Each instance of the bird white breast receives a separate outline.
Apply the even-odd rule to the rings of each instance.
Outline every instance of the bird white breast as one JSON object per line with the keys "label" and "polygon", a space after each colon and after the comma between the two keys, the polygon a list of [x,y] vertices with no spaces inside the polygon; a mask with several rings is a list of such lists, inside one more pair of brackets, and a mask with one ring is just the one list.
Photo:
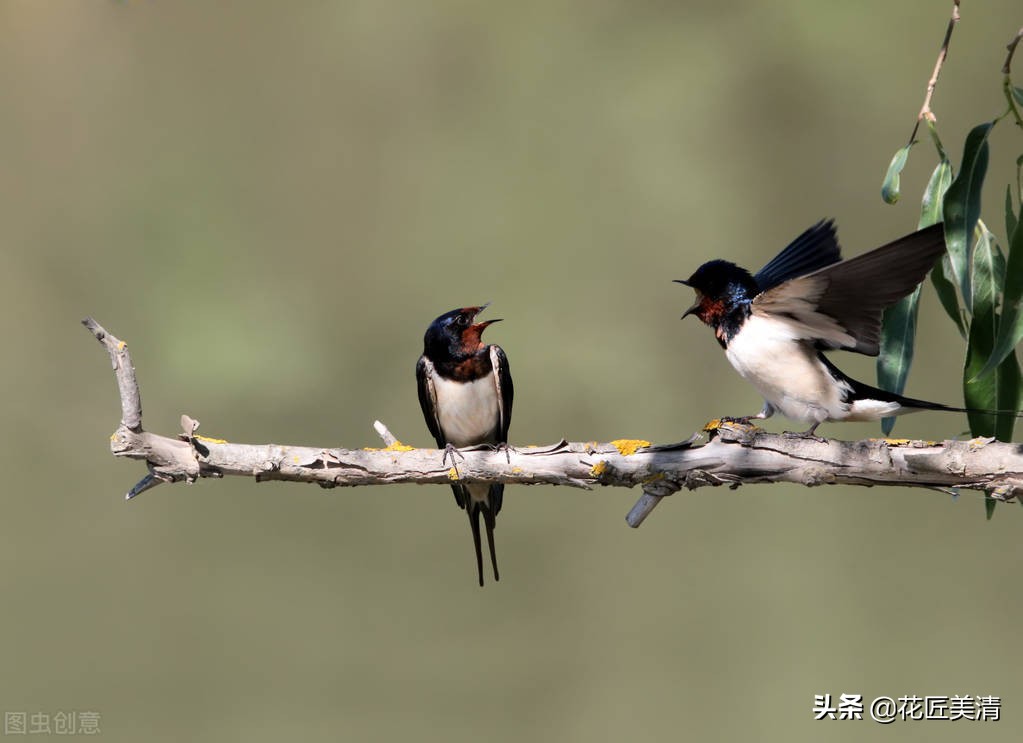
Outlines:
{"label": "bird white breast", "polygon": [[753,314],[746,321],[738,333],[727,343],[726,357],[739,374],[754,386],[767,402],[788,419],[811,423],[832,420],[844,420],[848,418],[848,406],[841,401],[846,385],[835,380],[817,357],[815,349],[797,337],[797,333],[784,321],[778,318]]}
{"label": "bird white breast", "polygon": [[446,440],[457,448],[476,444],[497,442],[497,423],[499,419],[499,404],[496,383],[491,373],[481,379],[471,382],[455,382],[435,376],[433,381],[436,397],[439,424]]}

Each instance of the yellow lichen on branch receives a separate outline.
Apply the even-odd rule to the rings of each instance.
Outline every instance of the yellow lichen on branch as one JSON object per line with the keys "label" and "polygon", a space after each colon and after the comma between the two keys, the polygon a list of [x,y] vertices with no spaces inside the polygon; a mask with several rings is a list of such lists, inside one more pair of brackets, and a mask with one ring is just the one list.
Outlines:
{"label": "yellow lichen on branch", "polygon": [[398,440],[396,440],[383,449],[371,447],[364,447],[363,451],[392,451],[403,452],[415,450],[415,447],[405,444]]}
{"label": "yellow lichen on branch", "polygon": [[646,440],[630,439],[618,439],[610,442],[619,452],[622,456],[629,456],[636,453],[639,449],[650,446],[651,442]]}
{"label": "yellow lichen on branch", "polygon": [[227,440],[215,438],[208,437],[199,435],[195,435],[194,438],[199,441],[206,443],[217,444],[225,444],[229,443]]}

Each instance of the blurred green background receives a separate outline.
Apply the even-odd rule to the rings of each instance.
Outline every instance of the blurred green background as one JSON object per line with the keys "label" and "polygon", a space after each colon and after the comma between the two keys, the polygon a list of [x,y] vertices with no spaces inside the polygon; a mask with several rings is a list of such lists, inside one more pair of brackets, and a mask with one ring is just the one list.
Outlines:
{"label": "blurred green background", "polygon": [[[145,471],[107,451],[120,411],[107,357],[77,322],[89,313],[130,344],[141,383],[147,429],[174,434],[183,411],[203,421],[202,433],[239,441],[375,447],[374,418],[414,445],[431,444],[417,404],[413,370],[429,320],[453,307],[490,301],[504,322],[487,333],[508,351],[517,388],[512,443],[640,437],[660,442],[683,439],[713,416],[758,411],[757,394],[733,373],[706,327],[678,320],[692,294],[671,282],[715,255],[757,268],[802,229],[825,215],[838,218],[846,254],[855,254],[915,229],[920,192],[936,160],[927,141],[912,154],[897,207],[883,206],[878,193],[887,162],[911,131],[946,23],[951,2],[461,2],[58,2],[11,0],[0,4],[0,202],[6,335],[1,597],[0,709],[7,712],[99,711],[104,740],[598,741],[739,740],[1019,740],[1023,732],[1021,656],[1013,630],[1023,610],[1018,569],[1023,513],[1006,505],[986,524],[980,498],[898,489],[763,487],[702,490],[668,499],[638,531],[622,521],[639,491],[509,487],[497,534],[504,581],[477,587],[468,528],[447,487],[338,490],[236,479],[159,488],[126,505],[122,495]],[[1000,112],[1003,47],[1023,19],[1018,0],[966,4],[934,102],[942,135],[956,163],[967,128]],[[1004,698],[1001,723],[812,722],[814,693],[996,695]],[[910,395],[952,403],[960,400],[961,341],[927,289]],[[1007,121],[993,134],[988,220],[1001,236],[1001,202],[1022,138]],[[899,421],[896,434],[948,438],[966,429],[960,416],[924,414]],[[852,424],[821,429],[846,439],[878,434],[878,426]],[[873,360],[843,355],[842,368],[871,381]]]}

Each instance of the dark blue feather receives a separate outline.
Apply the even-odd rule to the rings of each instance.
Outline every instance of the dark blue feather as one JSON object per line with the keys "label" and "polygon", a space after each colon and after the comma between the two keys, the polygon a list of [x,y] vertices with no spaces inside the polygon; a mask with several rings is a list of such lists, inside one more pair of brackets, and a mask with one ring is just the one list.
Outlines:
{"label": "dark blue feather", "polygon": [[834,220],[828,219],[819,222],[800,235],[754,276],[761,293],[790,280],[811,273],[841,260],[840,247],[837,240]]}

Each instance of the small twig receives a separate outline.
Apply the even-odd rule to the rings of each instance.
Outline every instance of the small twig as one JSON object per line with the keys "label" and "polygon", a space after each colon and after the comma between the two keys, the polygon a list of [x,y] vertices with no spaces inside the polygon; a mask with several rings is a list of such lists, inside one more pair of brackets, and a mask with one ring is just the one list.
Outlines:
{"label": "small twig", "polygon": [[148,474],[135,485],[129,491],[125,496],[125,500],[130,500],[138,495],[165,482],[152,474]]}
{"label": "small twig", "polygon": [[391,447],[398,443],[399,441],[389,430],[383,423],[378,420],[373,423],[374,428],[383,441],[386,447]]}
{"label": "small twig", "polygon": [[1023,38],[1023,28],[1022,26],[1007,46],[1008,53],[1002,69],[1003,74],[1009,75],[1011,71],[1011,65],[1015,51],[1018,45]]}
{"label": "small twig", "polygon": [[960,19],[959,8],[961,0],[953,0],[953,7],[951,16],[947,26],[945,34],[931,77],[928,82],[924,100],[908,141],[909,146],[915,142],[921,121],[926,120],[933,123],[936,119],[931,109],[931,102],[942,67],[947,57],[951,38],[955,25]]}
{"label": "small twig", "polygon": [[1014,37],[1006,47],[1008,51],[1002,70],[1003,74],[1003,91],[1008,103],[1008,109],[1013,115],[1018,126],[1023,127],[1023,117],[1016,102],[1014,94],[1014,88],[1011,77],[1011,66],[1016,49],[1023,37],[1023,27],[1021,27]]}
{"label": "small twig", "polygon": [[626,521],[629,526],[633,528],[638,528],[665,496],[654,495],[644,492],[630,510],[626,516]]}
{"label": "small twig", "polygon": [[80,321],[108,351],[118,384],[122,408],[122,416],[121,425],[134,432],[141,432],[142,414],[140,395],[134,368],[126,344],[109,333],[90,316]]}

